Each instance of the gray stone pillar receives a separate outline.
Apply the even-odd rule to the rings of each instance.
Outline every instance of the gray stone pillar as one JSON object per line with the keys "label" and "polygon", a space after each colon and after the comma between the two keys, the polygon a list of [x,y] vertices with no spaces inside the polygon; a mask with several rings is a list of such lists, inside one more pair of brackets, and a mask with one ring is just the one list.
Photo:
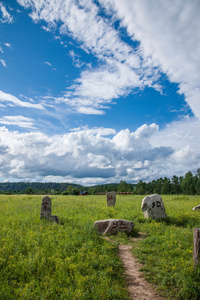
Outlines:
{"label": "gray stone pillar", "polygon": [[47,196],[45,196],[42,198],[41,209],[40,219],[44,219],[43,218],[50,220],[51,214],[51,198]]}
{"label": "gray stone pillar", "polygon": [[107,206],[115,206],[116,200],[116,195],[115,191],[110,192],[106,193],[107,197]]}
{"label": "gray stone pillar", "polygon": [[199,265],[200,251],[200,228],[194,228],[193,235],[193,266],[196,267]]}

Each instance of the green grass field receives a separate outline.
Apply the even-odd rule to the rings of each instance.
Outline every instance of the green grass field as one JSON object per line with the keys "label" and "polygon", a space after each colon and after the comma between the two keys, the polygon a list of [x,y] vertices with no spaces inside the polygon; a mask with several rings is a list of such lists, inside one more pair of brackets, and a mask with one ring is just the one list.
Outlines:
{"label": "green grass field", "polygon": [[[51,196],[52,202],[52,214],[59,216],[61,224],[54,224],[44,220],[40,221],[40,209],[42,196],[30,196],[24,195],[16,196],[0,195],[0,299],[75,299],[79,300],[86,299],[129,299],[122,264],[118,256],[118,243],[131,243],[133,247],[133,253],[143,264],[142,270],[144,275],[166,299],[188,300],[193,299],[200,299],[200,269],[193,270],[193,227],[200,227],[200,212],[195,212],[191,209],[200,203],[200,196],[162,196],[168,217],[166,221],[145,220],[141,208],[141,202],[144,196],[124,195],[117,195],[117,200],[115,208],[106,206],[106,196]],[[93,226],[95,221],[109,218],[119,218],[133,221],[135,225],[133,232],[129,235],[121,233],[111,238],[116,241],[112,244],[96,233]],[[146,238],[137,242],[132,241],[132,237],[137,237],[139,231],[147,234]]]}

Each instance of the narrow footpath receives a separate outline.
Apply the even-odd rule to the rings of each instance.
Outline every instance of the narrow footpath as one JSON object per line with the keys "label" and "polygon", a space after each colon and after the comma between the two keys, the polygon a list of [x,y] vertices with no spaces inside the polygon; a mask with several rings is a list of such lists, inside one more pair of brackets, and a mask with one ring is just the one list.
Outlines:
{"label": "narrow footpath", "polygon": [[119,254],[120,258],[122,261],[126,273],[126,277],[127,285],[130,296],[133,300],[164,300],[164,298],[160,297],[149,283],[143,278],[141,273],[140,270],[142,266],[141,264],[136,261],[131,252],[132,246],[128,245],[120,245],[119,248]]}

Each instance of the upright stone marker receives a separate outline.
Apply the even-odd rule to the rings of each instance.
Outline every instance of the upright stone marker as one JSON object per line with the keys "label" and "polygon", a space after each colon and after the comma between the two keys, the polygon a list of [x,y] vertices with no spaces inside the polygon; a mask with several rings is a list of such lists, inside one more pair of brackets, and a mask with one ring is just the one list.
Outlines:
{"label": "upright stone marker", "polygon": [[59,223],[59,219],[58,216],[54,215],[51,215],[51,198],[47,196],[45,196],[42,198],[41,209],[40,219],[46,219],[52,222]]}
{"label": "upright stone marker", "polygon": [[199,265],[200,251],[200,228],[194,228],[193,235],[193,265],[195,268]]}
{"label": "upright stone marker", "polygon": [[155,195],[150,195],[143,198],[141,207],[145,218],[159,219],[163,218],[167,218],[163,201],[161,196],[157,194],[153,194]]}
{"label": "upright stone marker", "polygon": [[44,196],[42,199],[41,208],[41,212],[40,219],[44,219],[43,218],[50,220],[51,214],[51,198],[47,196]]}
{"label": "upright stone marker", "polygon": [[115,206],[116,200],[116,195],[115,191],[110,192],[106,193],[107,197],[107,206]]}

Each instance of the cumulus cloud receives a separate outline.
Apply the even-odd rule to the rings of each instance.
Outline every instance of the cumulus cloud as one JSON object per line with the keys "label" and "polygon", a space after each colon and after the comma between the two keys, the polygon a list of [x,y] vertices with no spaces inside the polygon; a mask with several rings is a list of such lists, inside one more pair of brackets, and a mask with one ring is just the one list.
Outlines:
{"label": "cumulus cloud", "polygon": [[[198,119],[193,118],[172,123],[165,129],[160,130],[156,124],[147,125],[145,124],[132,133],[127,129],[117,132],[110,128],[100,128],[88,129],[76,128],[72,132],[62,135],[58,135],[50,136],[37,132],[22,133],[10,131],[4,127],[0,127],[0,176],[9,180],[52,181],[65,181],[84,184],[87,185],[100,183],[117,182],[121,180],[125,180],[129,182],[136,182],[141,179],[147,181],[166,176],[170,177],[174,175],[182,175],[189,170],[194,172],[199,166],[200,157],[199,150],[199,135],[200,125]],[[21,118],[21,122],[25,124],[29,122],[31,127],[31,120]],[[7,120],[11,122],[18,120],[9,118]]]}
{"label": "cumulus cloud", "polygon": [[[178,122],[173,122],[164,129],[162,131],[158,131],[155,135],[153,135],[150,142],[155,147],[160,146],[158,145],[163,145],[163,147],[170,147],[173,145],[174,152],[170,159],[165,161],[168,175],[178,174],[181,175],[189,170],[194,171],[199,167],[200,156],[199,149],[199,141],[200,123],[198,119],[194,117],[195,118],[185,119]],[[166,173],[163,169],[162,174]]]}
{"label": "cumulus cloud", "polygon": [[[159,81],[160,73],[166,74],[171,82],[179,83],[179,93],[183,93],[195,116],[200,117],[200,84],[199,80],[200,58],[199,48],[197,44],[200,40],[199,1],[179,0],[175,1],[122,0],[99,0],[97,6],[97,1],[53,0],[17,0],[19,4],[28,9],[34,22],[39,22],[44,30],[70,36],[86,52],[93,55],[96,59],[97,63],[94,68],[90,67],[80,71],[80,75],[62,95],[53,99],[56,103],[63,102],[74,111],[83,114],[103,115],[106,108],[120,97],[127,95],[136,89],[151,87],[162,93],[162,87]],[[22,133],[10,131],[3,127],[0,132],[0,147],[1,177],[31,180],[71,181],[86,184],[109,182],[117,182],[123,179],[133,183],[140,179],[149,180],[163,176],[181,175],[189,169],[193,171],[198,167],[199,159],[199,120],[194,118],[170,124],[167,128],[160,130],[157,124],[145,124],[133,132],[126,128],[117,133],[114,129],[102,128],[89,129],[85,128],[79,128],[63,135],[50,136],[37,132]],[[36,104],[27,98],[25,102],[10,94],[0,91],[0,106],[13,106],[40,109],[44,109],[44,104]],[[10,125],[14,124],[29,129],[34,128],[33,120],[22,116],[5,116],[0,119],[1,124]],[[71,51],[70,54],[76,66],[82,66],[81,58]],[[133,43],[126,43],[122,33],[125,28]],[[52,68],[51,63],[46,60],[45,64]],[[43,97],[44,101],[52,99],[49,97]],[[4,23],[7,18],[4,9]],[[1,64],[6,66],[5,61],[0,60]],[[4,6],[0,3],[0,12]],[[104,8],[104,14],[99,10]]]}
{"label": "cumulus cloud", "polygon": [[[128,178],[132,183],[140,173],[151,172],[151,168],[153,164],[162,165],[162,159],[166,160],[173,154],[173,150],[169,147],[152,147],[149,141],[153,131],[144,137],[136,137],[135,132],[131,132],[127,130],[116,133],[113,129],[105,128],[99,128],[78,130],[62,135],[55,135],[51,137],[38,132],[22,133],[10,131],[4,127],[0,127],[0,142],[1,156],[4,162],[1,163],[1,171],[0,176],[8,179],[14,178],[18,180],[44,180],[48,178],[63,181],[67,178],[71,181],[83,183],[82,178],[87,178],[89,185],[92,182],[97,182],[104,177],[104,181],[115,182],[120,180],[120,178]],[[123,140],[126,140],[126,149],[121,147],[119,136],[123,136]],[[32,120],[24,120],[27,122]]]}
{"label": "cumulus cloud", "polygon": [[6,103],[7,105],[7,102],[9,106],[16,106],[30,108],[38,109],[43,110],[44,108],[45,107],[41,104],[37,104],[25,101],[22,101],[20,100],[16,97],[10,94],[6,93],[2,91],[0,91],[0,101]]}

